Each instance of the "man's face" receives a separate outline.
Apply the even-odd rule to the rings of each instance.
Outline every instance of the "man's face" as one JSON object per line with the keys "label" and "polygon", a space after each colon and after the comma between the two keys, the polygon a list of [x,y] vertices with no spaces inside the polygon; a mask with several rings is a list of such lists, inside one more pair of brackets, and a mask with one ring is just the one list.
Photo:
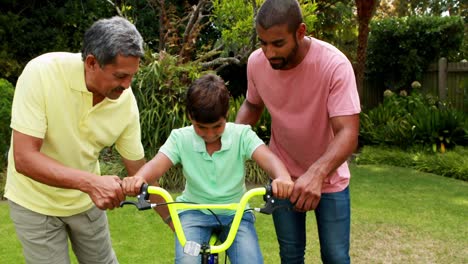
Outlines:
{"label": "man's face", "polygon": [[205,142],[207,144],[213,143],[220,139],[225,129],[226,122],[226,118],[220,118],[219,120],[213,123],[200,123],[192,119],[190,119],[193,125],[195,131],[197,135],[201,137]]}
{"label": "man's face", "polygon": [[93,56],[89,55],[86,61],[87,72],[86,73],[90,77],[87,81],[88,90],[97,96],[102,98],[106,97],[110,99],[118,99],[125,89],[129,88],[133,77],[136,73],[138,71],[140,58],[131,56],[126,57],[119,55],[117,57],[115,63],[105,65],[101,67]]}
{"label": "man's face", "polygon": [[268,29],[264,29],[259,25],[256,26],[258,36],[263,52],[268,60],[273,69],[278,70],[286,70],[292,68],[297,64],[298,54],[298,42],[296,37],[296,33],[289,32],[288,28],[286,24],[280,25],[273,26]]}

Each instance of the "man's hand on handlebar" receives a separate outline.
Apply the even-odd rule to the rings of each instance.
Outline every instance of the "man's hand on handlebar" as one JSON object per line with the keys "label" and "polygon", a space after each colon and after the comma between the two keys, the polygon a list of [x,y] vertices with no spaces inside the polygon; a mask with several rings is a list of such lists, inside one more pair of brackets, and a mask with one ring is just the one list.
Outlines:
{"label": "man's hand on handlebar", "polygon": [[121,181],[119,177],[114,175],[108,175],[104,176],[96,176],[92,183],[85,189],[82,190],[87,193],[90,197],[95,205],[101,210],[112,209],[120,206],[120,202],[124,200],[125,197],[121,188]]}

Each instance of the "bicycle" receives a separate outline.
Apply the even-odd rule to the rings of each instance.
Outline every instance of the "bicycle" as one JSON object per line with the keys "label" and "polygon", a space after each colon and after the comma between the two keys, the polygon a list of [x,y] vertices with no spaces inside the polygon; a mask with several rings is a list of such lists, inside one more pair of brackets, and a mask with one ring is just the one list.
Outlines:
{"label": "bicycle", "polygon": [[[143,184],[139,195],[137,195],[137,201],[130,201],[128,200],[121,202],[120,207],[129,204],[136,206],[138,210],[147,210],[158,206],[167,205],[172,219],[176,236],[183,248],[185,253],[194,256],[201,255],[202,264],[217,264],[219,253],[225,252],[233,243],[243,215],[246,210],[251,210],[265,214],[272,214],[278,207],[275,203],[275,199],[272,194],[272,186],[268,185],[251,189],[246,192],[238,203],[222,204],[201,204],[182,202],[176,202],[168,191],[160,187]],[[179,218],[178,211],[185,209],[206,209],[214,214],[212,209],[223,209],[234,210],[235,214],[225,241],[219,245],[217,235],[214,231],[209,240],[201,245],[193,241],[187,241]],[[255,196],[262,196],[266,204],[261,208],[257,208],[245,209],[248,202]],[[159,195],[166,201],[163,203],[150,203],[148,199],[150,194]]]}

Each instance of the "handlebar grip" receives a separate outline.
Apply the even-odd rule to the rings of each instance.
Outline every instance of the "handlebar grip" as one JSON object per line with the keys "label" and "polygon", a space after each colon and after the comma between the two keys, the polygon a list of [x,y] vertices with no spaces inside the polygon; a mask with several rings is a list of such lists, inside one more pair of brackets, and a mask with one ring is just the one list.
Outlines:
{"label": "handlebar grip", "polygon": [[151,204],[146,201],[150,198],[149,197],[148,189],[149,185],[145,183],[141,186],[140,190],[140,194],[137,196],[138,198],[136,202],[134,201],[123,201],[120,203],[120,207],[122,207],[127,204],[135,205],[136,206],[138,210],[147,210],[152,208]]}
{"label": "handlebar grip", "polygon": [[267,184],[266,186],[265,184],[266,194],[267,195],[268,195],[272,196],[273,194],[272,188],[271,184]]}
{"label": "handlebar grip", "polygon": [[149,198],[148,187],[150,186],[146,183],[142,184],[142,185],[140,189],[140,195],[138,195],[144,199],[144,200],[148,200]]}

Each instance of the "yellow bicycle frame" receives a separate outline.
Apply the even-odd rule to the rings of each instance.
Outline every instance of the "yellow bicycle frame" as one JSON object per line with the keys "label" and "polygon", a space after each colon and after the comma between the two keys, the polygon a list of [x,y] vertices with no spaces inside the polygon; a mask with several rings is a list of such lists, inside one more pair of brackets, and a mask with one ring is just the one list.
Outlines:
{"label": "yellow bicycle frame", "polygon": [[210,245],[209,253],[213,254],[223,252],[227,250],[232,244],[234,240],[247,204],[250,199],[255,196],[261,196],[266,194],[266,187],[260,187],[249,190],[244,194],[239,203],[223,204],[201,204],[179,203],[174,203],[173,198],[168,191],[160,187],[152,186],[148,186],[147,194],[154,194],[163,197],[167,204],[173,223],[176,235],[183,248],[187,242],[178,214],[178,210],[191,209],[223,209],[234,210],[236,211],[226,240],[221,245]]}

